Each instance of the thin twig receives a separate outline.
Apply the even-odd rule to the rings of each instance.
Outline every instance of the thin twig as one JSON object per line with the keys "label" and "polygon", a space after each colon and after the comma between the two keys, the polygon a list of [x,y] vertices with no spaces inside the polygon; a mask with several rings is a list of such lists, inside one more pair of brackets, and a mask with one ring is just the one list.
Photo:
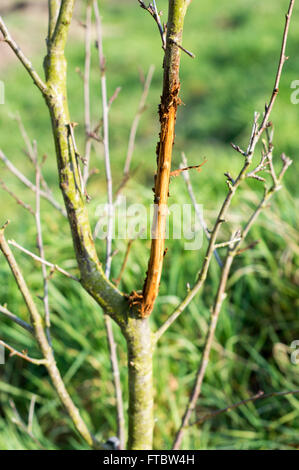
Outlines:
{"label": "thin twig", "polygon": [[[10,172],[18,178],[21,182],[35,193],[36,193],[36,187],[24,174],[19,171],[5,155],[0,149],[0,158],[6,166]],[[66,212],[64,208],[58,203],[50,193],[43,190],[41,190],[40,193],[41,197],[45,199],[56,209],[65,217],[66,217]]]}
{"label": "thin twig", "polygon": [[90,156],[92,141],[90,137],[91,127],[91,121],[90,98],[90,77],[91,55],[91,28],[92,10],[92,6],[91,2],[87,2],[86,11],[85,41],[85,55],[84,78],[84,103],[85,125],[85,157],[86,163],[84,167],[83,174],[83,179],[85,186],[86,186],[89,175]]}
{"label": "thin twig", "polygon": [[153,0],[153,4],[149,4],[147,7],[145,4],[142,0],[138,0],[141,8],[145,9],[152,16],[156,23],[161,37],[162,43],[162,48],[165,52],[166,48],[166,28],[161,22],[160,15],[157,9],[156,2],[157,1]]}
{"label": "thin twig", "polygon": [[29,411],[28,416],[28,422],[27,426],[28,432],[32,434],[33,423],[34,415],[36,400],[36,395],[33,395],[31,400],[30,403]]}
{"label": "thin twig", "polygon": [[[260,203],[250,218],[240,236],[240,240],[235,243],[233,247],[229,246],[227,255],[220,279],[214,306],[212,312],[211,320],[202,357],[191,396],[183,417],[173,445],[173,450],[178,450],[181,445],[185,428],[189,424],[191,416],[201,392],[202,385],[209,360],[211,348],[220,311],[226,295],[225,293],[227,281],[234,258],[238,253],[238,248],[245,239],[250,229],[260,212],[265,206],[268,199],[281,187],[277,185],[276,177],[270,190],[266,188],[263,198]],[[282,51],[280,56],[277,75],[270,105],[266,110],[262,124],[258,126],[259,113],[255,113],[251,136],[245,157],[245,163],[239,175],[235,181],[228,180],[228,184],[229,192],[218,217],[213,231],[207,253],[199,279],[195,287],[189,293],[181,305],[173,315],[177,318],[180,312],[188,305],[205,280],[206,275],[205,271],[211,256],[211,248],[215,247],[216,239],[220,224],[224,219],[233,196],[240,185],[247,175],[247,169],[251,164],[255,148],[263,132],[268,125],[269,116],[278,92],[278,85],[280,80],[282,68],[285,61],[284,55],[290,18],[293,9],[294,1],[291,0],[283,37]],[[283,162],[282,176],[291,162],[291,161],[288,159]]]}
{"label": "thin twig", "polygon": [[58,368],[56,362],[52,349],[49,344],[44,330],[42,318],[32,297],[22,273],[7,242],[4,233],[7,224],[0,229],[0,248],[4,255],[7,261],[28,309],[32,325],[34,328],[35,336],[43,356],[43,362],[47,369],[52,381],[52,383],[62,403],[66,409],[74,424],[77,430],[88,443],[96,447],[100,445],[88,429],[66,388]]}
{"label": "thin twig", "polygon": [[126,268],[129,257],[129,256],[133,242],[135,241],[134,239],[130,239],[128,242],[126,249],[125,255],[123,261],[118,277],[116,278],[114,282],[116,286],[118,286],[123,276],[123,274]]}
{"label": "thin twig", "polygon": [[26,210],[32,214],[30,215],[35,215],[33,210],[30,205],[24,202],[14,193],[6,186],[5,182],[1,179],[0,180],[0,184],[4,191],[6,191],[16,202]]}
{"label": "thin twig", "polygon": [[114,92],[110,98],[108,102],[108,108],[109,112],[110,110],[112,106],[112,105],[117,98],[121,90],[121,87],[117,87]]}
{"label": "thin twig", "polygon": [[[105,59],[103,51],[103,44],[102,25],[97,0],[93,0],[93,4],[95,15],[98,47],[99,63],[101,78],[102,108],[103,118],[103,138],[105,165],[106,174],[108,205],[108,223],[106,243],[106,255],[105,276],[109,279],[111,270],[112,254],[113,218],[113,191],[110,159],[109,138],[109,105],[107,95],[107,88],[105,66]],[[125,427],[124,408],[122,394],[122,390],[116,344],[114,337],[111,319],[107,314],[104,314],[104,318],[110,354],[110,358],[113,375],[117,410],[118,432],[118,436],[120,443],[120,449],[125,449]]]}
{"label": "thin twig", "polygon": [[176,42],[175,40],[171,39],[171,41],[185,53],[190,57],[194,59],[196,57],[195,54],[190,51],[182,46],[182,45]]}
{"label": "thin twig", "polygon": [[294,395],[299,393],[299,389],[297,390],[288,391],[282,392],[273,392],[266,394],[262,391],[260,391],[256,394],[246,399],[230,405],[224,408],[217,410],[211,412],[205,415],[194,422],[189,424],[188,427],[198,425],[221,414],[231,411],[250,402],[254,402],[259,400],[263,400],[268,398],[285,396],[290,395]]}
{"label": "thin twig", "polygon": [[[36,155],[36,145],[37,147],[36,141],[31,142],[23,122],[19,113],[12,117],[17,121],[20,131],[22,137],[26,147],[25,153],[28,158],[33,165],[35,169],[37,164]],[[40,172],[40,175],[41,183],[46,193],[51,194],[52,194],[52,192],[43,176],[42,172]],[[46,154],[43,158],[44,161],[46,158]]]}
{"label": "thin twig", "polygon": [[124,169],[124,176],[128,175],[129,173],[132,157],[134,150],[136,138],[137,131],[141,116],[144,111],[146,102],[151,84],[155,68],[153,65],[151,65],[148,72],[144,85],[143,90],[136,115],[135,116],[131,127],[129,139],[127,152],[125,164]]}
{"label": "thin twig", "polygon": [[225,290],[226,284],[233,258],[228,255],[225,261],[222,273],[212,314],[206,341],[203,352],[200,365],[196,377],[194,388],[179,429],[174,442],[173,449],[177,451],[180,447],[182,441],[184,430],[188,424],[191,416],[195,408],[199,396],[201,392],[201,388],[209,360],[209,358],[219,314],[225,295]]}
{"label": "thin twig", "polygon": [[107,189],[108,221],[106,244],[106,259],[105,274],[109,279],[111,267],[112,240],[113,228],[113,193],[109,143],[109,113],[107,93],[107,87],[105,65],[105,60],[103,48],[102,25],[97,0],[93,1],[96,23],[97,37],[99,61],[99,64],[101,76],[102,110],[103,118],[103,137],[104,153]]}
{"label": "thin twig", "polygon": [[241,241],[241,239],[242,238],[238,237],[231,240],[225,242],[219,243],[215,245],[217,249],[218,248],[223,248],[229,246],[230,246],[236,242]]}
{"label": "thin twig", "polygon": [[28,156],[31,162],[35,165],[35,154],[34,149],[26,130],[21,118],[22,117],[18,114],[17,113],[14,117],[15,120],[17,121],[20,131],[22,137],[26,146],[27,152],[28,152]]}
{"label": "thin twig", "polygon": [[220,210],[213,229],[211,235],[208,247],[205,255],[203,264],[197,280],[194,286],[188,293],[185,298],[175,310],[167,321],[167,329],[163,324],[156,334],[156,339],[159,339],[162,335],[182,313],[187,307],[200,290],[205,281],[209,269],[211,258],[215,249],[218,235],[221,225],[225,222],[225,218],[233,198],[239,186],[246,177],[247,170],[251,164],[254,152],[257,144],[262,134],[265,129],[270,116],[269,109],[272,110],[277,94],[274,92],[278,87],[280,80],[282,67],[285,61],[283,58],[285,49],[289,23],[292,13],[295,0],[291,0],[285,28],[283,35],[283,44],[282,49],[283,53],[280,54],[277,76],[278,80],[275,80],[275,87],[272,95],[271,108],[268,108],[266,121],[263,118],[263,125],[259,127],[257,122],[259,113],[255,113],[250,140],[248,145],[247,152],[242,151],[239,146],[232,144],[233,148],[245,157],[244,164],[236,180],[232,183],[230,182],[228,193],[224,201]]}
{"label": "thin twig", "polygon": [[36,86],[39,88],[43,95],[46,95],[48,91],[47,85],[43,81],[38,74],[34,69],[32,64],[29,60],[24,54],[20,48],[12,38],[1,16],[0,17],[0,30],[3,35],[3,39],[9,46],[13,51],[25,68],[33,80]]}
{"label": "thin twig", "polygon": [[34,259],[39,262],[51,268],[51,269],[59,272],[65,276],[77,282],[80,282],[80,279],[74,276],[57,265],[47,261],[31,252],[20,245],[13,240],[9,240],[8,243],[21,251]]}
{"label": "thin twig", "polygon": [[0,313],[1,313],[8,318],[32,334],[34,333],[34,330],[32,326],[23,320],[21,319],[11,312],[4,306],[1,306],[0,304]]}
{"label": "thin twig", "polygon": [[17,356],[33,364],[38,365],[44,365],[48,363],[47,360],[43,359],[37,359],[29,357],[26,353],[17,351],[17,350],[6,343],[4,341],[0,340],[0,345],[4,347],[10,351],[10,357]]}
{"label": "thin twig", "polygon": [[48,35],[47,39],[48,47],[49,49],[51,42],[55,29],[57,22],[59,11],[61,5],[61,1],[59,0],[48,0]]}
{"label": "thin twig", "polygon": [[273,185],[269,188],[265,187],[264,195],[241,232],[239,231],[234,235],[228,244],[228,250],[227,255],[220,279],[207,336],[199,368],[198,369],[192,393],[174,442],[173,449],[178,450],[181,445],[185,428],[189,425],[190,419],[195,408],[199,397],[201,393],[202,385],[208,364],[220,312],[224,301],[226,297],[226,292],[227,283],[232,265],[235,258],[240,252],[239,247],[245,240],[250,230],[263,208],[265,208],[269,200],[281,187],[282,179],[286,170],[292,163],[290,159],[285,158],[283,161],[283,167],[278,178],[273,178]]}
{"label": "thin twig", "polygon": [[[208,229],[207,225],[200,210],[199,210],[198,206],[190,178],[189,171],[183,171],[182,175],[185,181],[189,195],[195,210],[196,215],[203,229],[207,239],[210,240],[210,233]],[[214,255],[217,262],[220,267],[224,266],[223,265],[220,257],[217,251],[217,249],[214,250]],[[184,167],[188,167],[188,162],[185,154],[183,152],[182,155],[182,166]]]}
{"label": "thin twig", "polygon": [[[35,216],[37,235],[37,245],[41,260],[45,258],[42,230],[41,220],[40,213],[40,168],[37,159],[37,153],[36,156],[36,207]],[[41,263],[42,274],[43,280],[43,301],[45,313],[45,319],[46,333],[49,344],[52,345],[50,329],[51,327],[50,313],[49,298],[49,293],[48,278],[47,271],[45,263]]]}
{"label": "thin twig", "polygon": [[[32,439],[36,445],[42,449],[45,449],[42,445],[34,435],[32,431],[28,425],[26,427],[26,425],[20,416],[20,415],[13,400],[11,399],[10,398],[9,403],[12,409],[14,416],[12,420],[13,423]],[[31,399],[31,403],[32,403],[35,396]]]}
{"label": "thin twig", "polygon": [[288,58],[285,54],[290,23],[293,11],[295,0],[290,0],[289,8],[286,17],[285,25],[280,55],[279,62],[274,85],[272,93],[270,100],[269,105],[266,106],[266,111],[262,122],[258,130],[257,137],[259,138],[265,129],[268,123],[269,118],[272,110],[279,91],[280,80],[284,64]]}

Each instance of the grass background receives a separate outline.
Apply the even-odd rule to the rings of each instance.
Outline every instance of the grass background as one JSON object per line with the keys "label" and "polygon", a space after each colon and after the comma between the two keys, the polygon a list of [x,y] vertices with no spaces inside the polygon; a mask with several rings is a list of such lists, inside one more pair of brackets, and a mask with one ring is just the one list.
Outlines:
{"label": "grass background", "polygon": [[[295,160],[286,177],[286,185],[259,219],[250,236],[250,240],[261,240],[258,246],[238,259],[234,266],[197,412],[198,416],[240,400],[262,389],[266,392],[299,388],[298,366],[290,363],[290,343],[299,337],[298,300],[298,142],[299,108],[290,101],[292,81],[298,79],[299,11],[296,5],[286,53],[291,57],[285,67],[278,99],[272,117],[275,127],[275,159],[279,167],[279,155],[284,152]],[[179,110],[173,168],[179,167],[182,150],[186,153],[190,164],[200,164],[204,158],[208,160],[201,173],[191,175],[198,202],[204,205],[204,213],[210,227],[226,192],[224,171],[235,175],[243,161],[230,147],[231,141],[245,147],[248,141],[254,111],[262,111],[272,91],[288,0],[241,1],[193,1],[186,19],[184,46],[197,54],[194,61],[183,53],[181,75],[183,105]],[[104,25],[104,39],[109,96],[120,85],[122,89],[111,110],[111,157],[115,189],[121,180],[131,122],[136,112],[142,89],[139,78],[154,63],[156,69],[146,108],[138,132],[132,167],[136,171],[126,190],[127,202],[151,203],[156,144],[158,131],[157,108],[161,91],[161,73],[162,54],[159,35],[149,16],[139,8],[136,1],[103,0],[100,4]],[[50,289],[54,344],[59,367],[73,397],[93,431],[105,440],[116,432],[115,405],[102,314],[92,300],[77,286],[55,274],[51,282]],[[155,356],[155,449],[169,449],[189,395],[201,354],[219,272],[213,261],[205,288],[161,341]],[[76,435],[49,382],[46,372],[15,357],[0,367],[0,449],[32,449],[38,446],[13,423],[9,399],[14,400],[22,417],[26,420],[31,397],[35,394],[37,400],[33,426],[34,435],[45,449],[81,449],[85,446]],[[186,432],[183,447],[187,449],[290,449],[299,447],[299,400],[297,395],[249,404]],[[24,144],[12,115],[19,112],[31,139],[37,139],[40,155],[46,154],[45,175],[56,196],[60,198],[48,113],[39,94],[5,45],[1,44],[0,80],[5,82],[6,102],[0,108],[0,148],[28,177],[33,178],[33,172],[23,151]],[[152,319],[153,327],[160,325],[186,293],[186,282],[192,284],[200,268],[205,246],[197,252],[185,251],[180,241],[170,241],[159,296]],[[46,32],[46,1],[27,2],[24,10],[13,10],[14,2],[1,2],[1,12],[15,37],[41,74]],[[75,69],[84,67],[83,29],[79,22],[84,19],[84,2],[78,1],[67,50],[69,79],[68,85],[72,120],[80,124],[76,129],[79,149],[84,149],[83,93],[82,81]],[[43,201],[43,221],[46,257],[75,273],[76,267],[67,222]],[[35,252],[35,234],[31,218],[5,193],[1,190],[1,223],[11,218],[8,235]],[[149,251],[149,241],[135,241],[121,286],[125,291],[141,288]],[[228,226],[223,237],[243,222],[261,194],[260,183],[247,183],[233,204]],[[27,312],[3,257],[0,259],[0,302],[25,319]],[[105,201],[103,149],[98,145],[93,149],[92,165],[101,171],[90,180],[90,216],[93,225],[96,221],[96,206]],[[0,337],[19,349],[29,349],[31,356],[39,356],[33,340],[18,327],[1,318]],[[35,296],[41,295],[42,289],[40,267],[21,254],[15,253]],[[95,125],[101,116],[99,79],[96,48],[92,49],[92,116]],[[33,196],[0,164],[1,178],[27,202],[34,204]],[[181,177],[171,182],[171,203],[189,203],[188,195]],[[126,354],[124,342],[116,329],[125,403],[127,407]],[[114,244],[119,250],[113,261],[112,278],[118,274],[126,246],[125,240]],[[166,17],[167,0],[159,0],[158,5]],[[99,256],[104,257],[104,244],[98,241]]]}

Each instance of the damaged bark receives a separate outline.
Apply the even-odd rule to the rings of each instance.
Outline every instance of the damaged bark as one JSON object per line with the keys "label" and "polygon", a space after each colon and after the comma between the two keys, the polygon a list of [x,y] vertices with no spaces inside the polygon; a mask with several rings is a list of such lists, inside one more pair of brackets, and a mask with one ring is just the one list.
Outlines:
{"label": "damaged bark", "polygon": [[177,109],[180,102],[179,94],[180,88],[179,72],[181,51],[180,47],[182,41],[183,27],[188,2],[185,0],[169,0],[169,12],[167,28],[166,48],[164,62],[164,70],[163,91],[159,110],[161,130],[160,133],[160,140],[157,146],[157,173],[155,177],[154,196],[155,209],[152,233],[152,237],[151,250],[147,274],[143,289],[143,297],[141,303],[141,317],[146,319],[151,313],[158,294],[163,265],[165,246],[165,237],[167,210],[167,206],[169,194],[169,184],[171,167],[172,153],[175,135],[175,128]]}

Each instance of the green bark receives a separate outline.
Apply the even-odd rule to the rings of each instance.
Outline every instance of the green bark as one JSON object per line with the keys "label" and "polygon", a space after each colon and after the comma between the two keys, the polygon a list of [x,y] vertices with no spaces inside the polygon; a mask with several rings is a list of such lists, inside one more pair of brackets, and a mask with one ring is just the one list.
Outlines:
{"label": "green bark", "polygon": [[124,334],[127,340],[128,354],[129,388],[129,435],[128,450],[151,450],[153,442],[154,419],[153,414],[153,374],[152,370],[153,364],[153,356],[154,342],[148,319],[144,319],[129,317]]}
{"label": "green bark", "polygon": [[182,41],[184,22],[188,4],[187,0],[169,0],[169,9],[167,27],[167,45],[165,53],[164,70],[164,77],[163,90],[164,98],[167,102],[167,97],[172,94],[175,87],[179,86],[179,71],[181,50],[179,48],[176,44],[182,45]]}
{"label": "green bark", "polygon": [[124,316],[128,308],[125,298],[112,283],[107,280],[97,255],[92,235],[85,198],[82,188],[78,167],[79,163],[70,133],[71,122],[69,112],[66,86],[67,82],[67,65],[64,53],[68,30],[72,16],[74,0],[63,1],[57,24],[52,39],[49,43],[48,52],[44,64],[48,90],[46,94],[46,100],[50,113],[55,144],[60,183],[70,224],[74,247],[81,276],[82,285],[107,313],[122,327],[124,320]]}

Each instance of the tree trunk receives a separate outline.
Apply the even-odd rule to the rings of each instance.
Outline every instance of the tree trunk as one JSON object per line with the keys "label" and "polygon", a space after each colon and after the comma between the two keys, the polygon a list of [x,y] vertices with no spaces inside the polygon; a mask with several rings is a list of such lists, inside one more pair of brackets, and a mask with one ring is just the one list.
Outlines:
{"label": "tree trunk", "polygon": [[153,356],[154,342],[148,319],[142,319],[130,318],[128,324],[124,333],[127,339],[128,355],[129,387],[129,435],[128,450],[151,450],[153,442],[153,431],[154,427],[153,408]]}

